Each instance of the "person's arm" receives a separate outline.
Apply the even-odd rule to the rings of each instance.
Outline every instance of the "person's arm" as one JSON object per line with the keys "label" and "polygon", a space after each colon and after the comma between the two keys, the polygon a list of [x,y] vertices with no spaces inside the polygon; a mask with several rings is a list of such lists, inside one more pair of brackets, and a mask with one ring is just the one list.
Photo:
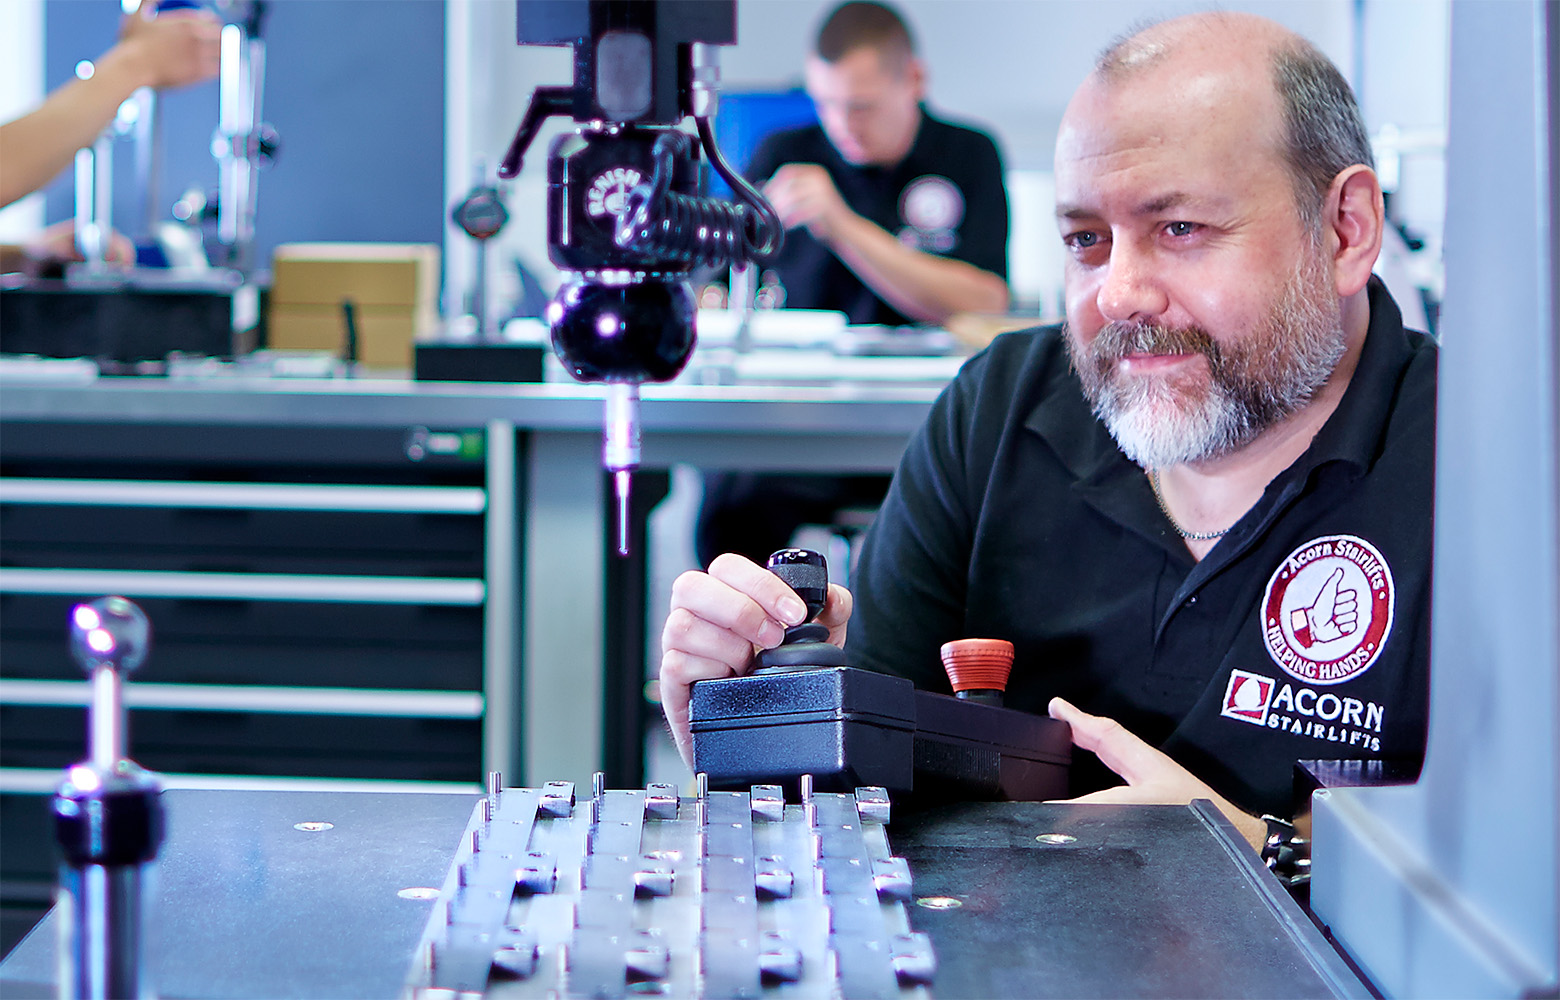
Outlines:
{"label": "person's arm", "polygon": [[852,212],[829,244],[834,253],[870,288],[893,307],[910,318],[938,324],[957,313],[1002,313],[1008,306],[1010,292],[1002,277],[959,260],[942,257],[910,248],[882,228]]}
{"label": "person's arm", "polygon": [[803,226],[841,260],[878,296],[909,318],[937,323],[958,312],[1002,312],[1007,308],[1009,293],[1003,277],[960,260],[929,254],[904,245],[893,234],[849,209],[824,168],[814,164],[789,163],[779,168],[763,189],[788,229]]}
{"label": "person's arm", "polygon": [[95,62],[94,74],[87,80],[73,80],[52,92],[37,110],[0,127],[0,208],[44,186],[72,162],[76,150],[91,145],[135,90],[145,85],[157,88],[180,86],[212,78],[219,68],[221,23],[208,11],[179,10],[150,19],[137,14],[126,17],[119,42]]}
{"label": "person's arm", "polygon": [[1267,834],[1265,820],[1244,812],[1162,752],[1152,747],[1111,719],[1086,713],[1061,698],[1053,698],[1049,707],[1050,716],[1071,725],[1074,744],[1081,749],[1095,753],[1103,763],[1124,780],[1125,784],[1079,797],[1068,801],[1086,803],[1187,804],[1197,799],[1209,799],[1231,822],[1254,849],[1260,852]]}

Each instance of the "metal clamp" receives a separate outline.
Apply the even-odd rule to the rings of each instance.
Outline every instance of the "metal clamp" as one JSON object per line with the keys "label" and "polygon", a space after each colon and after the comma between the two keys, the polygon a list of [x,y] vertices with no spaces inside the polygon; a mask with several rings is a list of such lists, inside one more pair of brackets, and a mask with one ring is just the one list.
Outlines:
{"label": "metal clamp", "polygon": [[1287,886],[1300,886],[1310,881],[1311,873],[1310,840],[1299,837],[1293,823],[1272,815],[1265,815],[1261,818],[1266,823],[1267,832],[1260,854],[1265,865]]}

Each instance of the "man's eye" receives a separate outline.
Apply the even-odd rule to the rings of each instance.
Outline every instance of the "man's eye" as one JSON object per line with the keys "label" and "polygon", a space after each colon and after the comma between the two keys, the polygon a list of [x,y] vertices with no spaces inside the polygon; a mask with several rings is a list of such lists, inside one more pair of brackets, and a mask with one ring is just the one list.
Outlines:
{"label": "man's eye", "polygon": [[1086,249],[1097,245],[1099,241],[1098,233],[1087,231],[1071,233],[1064,237],[1064,244],[1074,249]]}
{"label": "man's eye", "polygon": [[1191,235],[1197,230],[1198,225],[1194,223],[1182,221],[1175,221],[1167,224],[1165,228],[1167,234],[1176,237],[1182,237]]}

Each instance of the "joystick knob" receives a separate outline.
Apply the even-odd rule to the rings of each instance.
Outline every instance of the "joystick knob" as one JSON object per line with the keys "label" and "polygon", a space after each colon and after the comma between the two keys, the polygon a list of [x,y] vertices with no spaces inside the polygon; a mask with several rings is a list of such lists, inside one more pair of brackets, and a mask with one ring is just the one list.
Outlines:
{"label": "joystick knob", "polygon": [[144,662],[150,647],[150,624],[138,606],[123,597],[109,596],[75,606],[71,612],[69,626],[69,646],[71,653],[89,677],[92,692],[89,710],[89,746],[91,760],[103,770],[111,770],[126,756],[125,717],[123,702],[123,681]]}
{"label": "joystick knob", "polygon": [[767,561],[767,567],[792,588],[806,605],[806,619],[803,623],[787,628],[781,646],[761,651],[756,664],[760,671],[785,671],[847,665],[844,651],[828,642],[829,628],[814,621],[825,605],[829,585],[827,563],[824,556],[811,550],[789,548],[775,551]]}
{"label": "joystick knob", "polygon": [[774,552],[767,561],[767,567],[791,587],[805,603],[807,608],[807,621],[811,621],[819,615],[826,603],[828,586],[828,570],[825,557],[818,552],[797,548],[788,548]]}
{"label": "joystick knob", "polygon": [[145,614],[127,598],[110,596],[74,606],[70,614],[68,630],[70,652],[89,676],[91,692],[88,714],[89,757],[69,768],[52,799],[55,839],[60,851],[60,884],[63,914],[59,995],[67,997],[136,997],[151,995],[144,978],[144,913],[143,868],[155,859],[164,831],[160,781],[127,757],[126,716],[123,695],[124,679],[144,662],[149,651],[151,630]]}
{"label": "joystick knob", "polygon": [[1000,707],[1014,659],[1014,646],[1008,640],[983,638],[970,638],[946,642],[940,649],[941,659],[957,698]]}
{"label": "joystick knob", "polygon": [[150,628],[148,620],[139,607],[123,597],[111,596],[75,606],[71,615],[69,634],[71,654],[89,675],[101,666],[123,674],[133,673],[144,661],[150,645]]}

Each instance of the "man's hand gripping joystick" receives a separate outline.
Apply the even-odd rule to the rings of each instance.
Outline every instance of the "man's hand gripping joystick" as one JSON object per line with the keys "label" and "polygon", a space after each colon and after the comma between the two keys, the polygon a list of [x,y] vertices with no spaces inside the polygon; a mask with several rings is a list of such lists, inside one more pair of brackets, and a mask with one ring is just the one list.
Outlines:
{"label": "man's hand gripping joystick", "polygon": [[[692,763],[689,707],[692,685],[699,681],[741,677],[768,663],[784,668],[773,652],[798,625],[812,621],[837,648],[843,646],[852,609],[852,596],[844,587],[828,584],[823,558],[797,550],[783,550],[770,560],[770,569],[734,553],[724,553],[712,561],[707,571],[690,570],[680,575],[673,585],[670,610],[662,632],[662,659],[658,678],[662,707],[684,761]],[[809,652],[790,650],[783,656],[810,660],[791,666],[824,665],[830,643],[814,640]]]}

